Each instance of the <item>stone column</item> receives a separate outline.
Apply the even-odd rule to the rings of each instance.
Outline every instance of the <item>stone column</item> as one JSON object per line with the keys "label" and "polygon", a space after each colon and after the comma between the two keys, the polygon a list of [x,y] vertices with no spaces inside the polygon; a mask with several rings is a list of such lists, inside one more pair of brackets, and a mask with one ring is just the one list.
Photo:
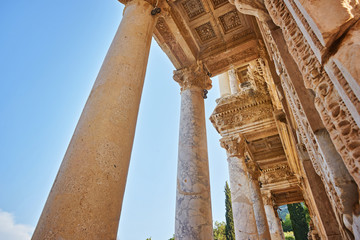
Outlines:
{"label": "stone column", "polygon": [[259,236],[259,239],[266,240],[270,240],[270,236],[269,229],[263,202],[261,193],[260,188],[259,178],[260,176],[260,171],[256,163],[252,161],[247,163],[249,179],[249,186],[252,198],[256,222]]}
{"label": "stone column", "polygon": [[210,189],[209,171],[207,149],[206,126],[205,121],[204,96],[204,89],[211,89],[211,81],[204,70],[202,66],[195,65],[174,72],[174,80],[178,82],[181,86],[181,102],[180,125],[178,157],[177,182],[176,208],[175,231],[175,238],[179,240],[186,240],[213,239],[212,216],[211,208]]}
{"label": "stone column", "polygon": [[231,92],[231,94],[235,94],[239,92],[239,84],[236,74],[235,69],[232,69],[228,71],[229,80]]}
{"label": "stone column", "polygon": [[271,192],[268,192],[263,195],[264,208],[265,210],[268,223],[270,235],[271,235],[271,240],[285,240],[280,220],[275,209],[274,210],[274,205],[272,197]]}
{"label": "stone column", "polygon": [[249,180],[247,174],[247,169],[244,156],[244,147],[243,138],[239,136],[231,136],[233,137],[221,138],[221,146],[227,150],[229,169],[229,173],[232,203],[233,215],[234,220],[235,236],[236,240],[255,240],[259,239],[258,234],[254,212],[254,210],[249,189]]}
{"label": "stone column", "polygon": [[105,59],[83,111],[52,188],[33,236],[33,240],[52,239],[116,239],[123,197],[134,136],[137,116],[154,26],[156,18],[149,13],[153,8],[148,2],[141,0],[133,0],[126,5],[123,18]]}
{"label": "stone column", "polygon": [[222,97],[226,96],[231,95],[231,91],[230,87],[229,78],[228,72],[223,72],[225,73],[220,74],[218,78],[219,78],[219,82],[220,96]]}

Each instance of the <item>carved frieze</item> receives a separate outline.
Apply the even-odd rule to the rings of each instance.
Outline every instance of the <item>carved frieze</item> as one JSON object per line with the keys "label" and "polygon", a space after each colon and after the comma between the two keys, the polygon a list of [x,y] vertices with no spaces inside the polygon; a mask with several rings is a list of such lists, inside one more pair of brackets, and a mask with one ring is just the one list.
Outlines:
{"label": "carved frieze", "polygon": [[210,22],[208,22],[206,23],[201,25],[195,28],[195,30],[198,35],[200,39],[203,43],[211,40],[217,37],[214,30]]}
{"label": "carved frieze", "polygon": [[177,60],[181,63],[185,65],[189,64],[189,62],[184,52],[184,51],[179,44],[175,37],[171,31],[164,18],[160,17],[157,22],[156,27],[156,28],[166,44],[175,56]]}
{"label": "carved frieze", "polygon": [[294,174],[289,167],[288,164],[283,164],[270,168],[264,169],[262,170],[262,174],[260,178],[260,181],[265,184],[273,183],[276,182],[288,179],[289,178],[294,176]]}
{"label": "carved frieze", "polygon": [[242,24],[238,11],[235,9],[231,11],[226,13],[226,14],[220,16],[219,19],[224,32],[226,34],[238,28],[242,27],[243,24]]}
{"label": "carved frieze", "polygon": [[[283,62],[276,44],[266,23],[262,23],[263,35],[278,72],[281,77],[281,84],[284,90],[287,101],[291,109],[299,130],[299,136],[301,140],[305,145],[312,163],[316,172],[321,178],[334,211],[340,219],[345,207],[343,203],[348,201],[349,197],[345,195],[353,193],[341,189],[332,182],[335,180],[330,173],[330,172],[317,143],[316,139],[293,85],[287,73],[287,70]],[[309,46],[305,46],[307,43],[297,25],[286,10],[286,6],[279,0],[268,8],[276,24],[280,21],[282,27],[286,24],[292,27],[283,28],[283,33],[292,54],[296,54],[296,57],[293,56],[303,74],[305,83],[309,83],[306,76],[311,77],[311,83],[320,86],[319,82],[324,80],[324,77],[329,79],[327,75],[323,73],[319,74],[318,62],[311,50]],[[333,124],[337,122],[332,119],[331,113],[327,113],[328,109],[318,110],[321,116],[327,129],[331,128],[332,131],[337,131]],[[334,107],[341,104],[341,99],[337,99],[336,103],[318,97],[317,101],[321,100],[325,105],[330,104]],[[322,95],[318,88],[311,87],[318,95]],[[346,119],[346,114],[341,110],[341,117]],[[333,136],[331,136],[334,143],[339,142],[340,139],[333,140]],[[265,0],[267,4],[272,1]],[[329,121],[333,121],[331,125],[329,125]],[[327,123],[323,120],[327,118]],[[342,147],[343,151],[347,148]],[[338,221],[341,225],[341,220]],[[327,91],[325,91],[325,96]]]}
{"label": "carved frieze", "polygon": [[273,119],[273,110],[270,97],[266,87],[266,84],[264,78],[264,73],[260,65],[258,65],[258,61],[253,61],[248,66],[246,76],[247,85],[240,86],[240,91],[237,93],[220,99],[210,119],[214,125],[216,129],[220,132],[246,125],[251,125],[265,120],[266,119]]}
{"label": "carved frieze", "polygon": [[253,124],[261,121],[267,119],[272,118],[272,111],[273,111],[270,98],[266,99],[259,97],[255,97],[251,99],[244,95],[233,95],[225,99],[221,99],[210,119],[217,130],[220,132],[248,124]]}
{"label": "carved frieze", "polygon": [[343,159],[350,173],[356,182],[360,185],[360,156],[359,152],[360,146],[359,142],[360,136],[360,130],[350,113],[349,110],[340,96],[333,83],[316,57],[310,46],[284,2],[279,0],[266,0],[265,3],[274,22],[281,27],[290,52],[302,73],[306,87],[311,89],[316,93],[315,101],[315,105],[332,140],[337,150]]}

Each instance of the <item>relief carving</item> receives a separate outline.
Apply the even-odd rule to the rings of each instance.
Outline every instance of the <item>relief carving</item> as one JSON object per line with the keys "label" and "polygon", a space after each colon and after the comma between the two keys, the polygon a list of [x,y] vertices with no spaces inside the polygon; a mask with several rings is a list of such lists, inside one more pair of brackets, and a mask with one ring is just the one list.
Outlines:
{"label": "relief carving", "polygon": [[212,39],[216,38],[216,35],[214,31],[213,27],[212,27],[210,22],[205,23],[195,28],[195,30],[197,33],[202,42],[206,42]]}
{"label": "relief carving", "polygon": [[235,9],[231,11],[226,13],[226,14],[220,16],[219,18],[220,22],[225,34],[242,26],[242,23],[240,19],[238,11]]}
{"label": "relief carving", "polygon": [[[260,23],[263,30],[263,36],[269,48],[268,49],[274,61],[277,72],[281,78],[281,84],[285,93],[285,96],[298,126],[298,134],[301,140],[306,147],[310,159],[316,172],[320,177],[323,183],[330,201],[339,223],[341,224],[342,214],[344,211],[345,207],[342,203],[343,201],[340,196],[342,192],[337,191],[335,187],[328,168],[319,149],[315,136],[308,121],[294,87],[287,73],[285,66],[278,50],[276,44],[266,23]],[[298,37],[298,34],[293,34],[294,38]],[[280,15],[283,12],[279,11]],[[283,7],[285,5],[278,5]],[[343,200],[347,202],[347,199]]]}
{"label": "relief carving", "polygon": [[288,164],[282,164],[280,165],[272,168],[264,169],[262,170],[262,174],[260,178],[260,181],[265,184],[273,183],[279,181],[288,179],[290,177],[294,176],[294,174],[289,167]]}
{"label": "relief carving", "polygon": [[266,6],[274,22],[281,27],[290,52],[302,73],[306,87],[311,89],[316,93],[315,101],[315,105],[325,126],[329,133],[334,144],[350,173],[359,186],[360,182],[360,146],[359,142],[360,136],[360,130],[338,92],[334,87],[333,83],[317,59],[307,41],[300,30],[284,2],[280,0],[265,0]]}
{"label": "relief carving", "polygon": [[204,69],[203,65],[199,62],[198,63],[191,66],[174,71],[174,75],[173,77],[176,82],[178,82],[181,87],[181,91],[194,87],[199,87],[199,88],[208,90],[212,87],[211,83],[211,79],[209,78],[208,74]]}
{"label": "relief carving", "polygon": [[156,27],[160,34],[171,51],[174,53],[177,60],[185,65],[189,64],[189,62],[184,52],[184,51],[179,44],[175,37],[171,31],[164,18],[160,17],[157,22]]}
{"label": "relief carving", "polygon": [[205,13],[205,10],[203,5],[201,1],[202,0],[187,0],[183,2],[182,1],[182,5],[184,9],[190,20],[192,20],[201,15]]}
{"label": "relief carving", "polygon": [[244,143],[244,138],[240,135],[234,135],[220,139],[220,144],[227,152],[228,156],[238,156],[243,157],[244,155],[245,144]]}
{"label": "relief carving", "polygon": [[219,99],[218,103],[210,119],[217,130],[220,132],[226,129],[230,129],[248,124],[253,124],[268,119],[273,119],[273,114],[272,116],[273,109],[270,96],[268,92],[264,78],[264,70],[260,60],[257,60],[250,63],[247,69],[246,77],[246,81],[239,86],[240,90],[238,93]]}

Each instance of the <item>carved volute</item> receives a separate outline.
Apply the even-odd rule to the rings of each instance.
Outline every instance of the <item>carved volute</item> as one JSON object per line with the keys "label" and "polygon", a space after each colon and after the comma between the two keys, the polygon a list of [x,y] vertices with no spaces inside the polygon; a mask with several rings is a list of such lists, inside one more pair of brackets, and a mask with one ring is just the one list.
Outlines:
{"label": "carved volute", "polygon": [[226,149],[227,153],[229,157],[236,156],[244,157],[244,148],[245,150],[244,138],[241,136],[239,135],[235,136],[232,136],[220,139],[220,143],[222,148]]}

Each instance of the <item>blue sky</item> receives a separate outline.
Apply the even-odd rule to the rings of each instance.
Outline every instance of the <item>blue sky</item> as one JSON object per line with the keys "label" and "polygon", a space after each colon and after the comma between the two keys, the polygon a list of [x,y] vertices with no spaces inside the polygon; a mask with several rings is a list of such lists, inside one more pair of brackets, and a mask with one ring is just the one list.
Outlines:
{"label": "blue sky", "polygon": [[[82,110],[106,53],[122,17],[123,5],[114,0],[47,1],[43,0],[25,1],[10,1],[2,0],[0,4],[0,99],[0,239],[8,240],[28,239],[35,227]],[[151,236],[153,240],[161,240],[170,238],[174,232],[177,154],[180,106],[180,88],[172,78],[174,67],[153,39],[138,119],[136,133],[121,216],[118,237],[122,240],[141,240]],[[208,119],[215,106],[215,99],[219,97],[218,83],[217,78],[213,78],[213,88],[209,93],[206,102],[206,111],[212,198],[213,220],[224,221],[224,185],[228,177],[226,154],[219,144],[219,136]]]}

